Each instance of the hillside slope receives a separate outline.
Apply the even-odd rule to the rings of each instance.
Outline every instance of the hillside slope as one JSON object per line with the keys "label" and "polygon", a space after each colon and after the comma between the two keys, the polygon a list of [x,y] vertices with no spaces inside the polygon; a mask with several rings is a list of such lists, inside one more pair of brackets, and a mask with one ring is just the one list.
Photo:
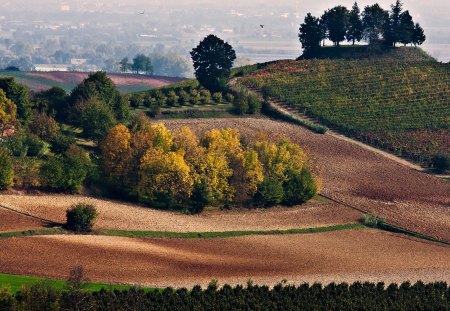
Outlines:
{"label": "hillside slope", "polygon": [[[23,84],[30,88],[33,91],[39,91],[46,90],[54,86],[58,86],[64,88],[68,93],[78,84],[89,75],[89,73],[83,72],[28,72],[0,71],[0,77],[14,77],[18,82]],[[137,92],[169,85],[184,80],[181,78],[171,77],[149,76],[130,74],[116,74],[108,73],[108,77],[111,78],[118,88],[120,92],[125,93]]]}
{"label": "hillside slope", "polygon": [[368,60],[316,60],[282,61],[271,64],[240,79],[244,85],[261,90],[265,94],[278,99],[302,113],[341,132],[371,144],[422,163],[428,163],[433,156],[439,154],[450,154],[450,65],[429,61],[397,61],[385,59],[370,59]]}

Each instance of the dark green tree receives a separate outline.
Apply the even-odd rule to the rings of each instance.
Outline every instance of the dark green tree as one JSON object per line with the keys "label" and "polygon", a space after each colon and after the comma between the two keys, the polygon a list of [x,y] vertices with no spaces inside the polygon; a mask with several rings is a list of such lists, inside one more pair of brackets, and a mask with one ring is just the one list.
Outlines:
{"label": "dark green tree", "polygon": [[283,184],[284,194],[283,203],[289,206],[291,206],[304,203],[315,196],[317,192],[317,186],[312,174],[307,168],[303,168],[300,172],[293,170],[289,170],[287,173],[287,180]]}
{"label": "dark green tree", "polygon": [[32,110],[28,88],[25,86],[16,82],[14,78],[6,77],[8,78],[0,78],[0,87],[5,93],[8,99],[12,100],[15,104],[17,108],[17,117],[22,121],[27,122],[31,118]]}
{"label": "dark green tree", "polygon": [[126,57],[122,59],[119,63],[121,72],[127,72],[132,69],[132,65],[133,64],[129,63],[129,61],[128,57]]}
{"label": "dark green tree", "polygon": [[421,45],[425,42],[426,38],[426,34],[425,36],[424,31],[422,28],[419,24],[420,23],[416,23],[415,25],[413,34],[412,38],[412,42],[415,46],[417,45]]}
{"label": "dark green tree", "polygon": [[375,43],[382,39],[383,32],[385,28],[386,22],[389,16],[388,12],[382,9],[379,4],[375,4],[371,6],[366,6],[362,14],[362,18],[364,29],[363,33],[363,37],[371,44]]}
{"label": "dark green tree", "polygon": [[402,12],[402,2],[399,0],[397,0],[395,4],[391,6],[391,10],[390,15],[385,24],[384,34],[385,44],[390,45],[396,46],[396,43],[400,41],[401,20]]}
{"label": "dark green tree", "polygon": [[62,87],[55,86],[47,90],[36,93],[33,99],[35,109],[42,113],[46,113],[55,117],[55,119],[61,122],[67,122],[67,116],[69,112],[69,97],[67,93]]}
{"label": "dark green tree", "polygon": [[70,101],[71,105],[70,108],[71,120],[74,124],[79,125],[80,121],[79,107],[81,103],[85,103],[92,98],[96,98],[100,100],[110,107],[111,111],[114,113],[114,117],[121,122],[126,121],[129,117],[129,106],[127,101],[123,99],[113,82],[107,75],[105,72],[96,72],[91,74],[76,87],[72,92],[70,96]]}
{"label": "dark green tree", "polygon": [[14,174],[12,160],[10,154],[4,149],[0,147],[0,190],[4,190],[13,185],[13,180]]}
{"label": "dark green tree", "polygon": [[360,42],[362,38],[364,28],[360,14],[360,10],[358,4],[355,2],[349,14],[348,24],[347,35],[346,33],[346,38],[348,42],[352,42],[354,46],[356,40],[357,41]]}
{"label": "dark green tree", "polygon": [[229,75],[234,61],[236,58],[236,54],[232,46],[221,39],[213,35],[209,35],[202,40],[198,46],[191,51],[191,55],[195,71],[195,75],[200,84],[212,92],[220,91],[224,89],[225,80]]}
{"label": "dark green tree", "polygon": [[258,185],[258,189],[255,195],[255,203],[261,206],[268,207],[278,204],[282,202],[284,197],[283,183],[276,177],[266,176],[263,181],[263,182]]}
{"label": "dark green tree", "polygon": [[138,54],[133,58],[132,69],[136,74],[143,73],[147,75],[149,75],[153,74],[153,67],[151,61],[151,59],[143,54]]}
{"label": "dark green tree", "polygon": [[320,47],[320,43],[325,36],[324,32],[324,28],[321,24],[319,18],[317,18],[308,13],[303,23],[300,25],[298,37],[304,51],[304,55],[308,56],[312,56]]}
{"label": "dark green tree", "polygon": [[415,27],[413,20],[409,12],[410,11],[406,11],[401,14],[401,15],[398,41],[403,44],[406,45],[413,42],[413,38]]}
{"label": "dark green tree", "polygon": [[335,46],[339,46],[340,42],[344,40],[346,35],[348,26],[349,18],[349,12],[347,8],[343,6],[337,6],[325,12],[321,19],[323,22],[327,30],[328,38],[332,41]]}
{"label": "dark green tree", "polygon": [[83,130],[83,136],[98,142],[103,138],[107,131],[111,128],[116,124],[116,120],[114,116],[113,112],[110,107],[101,100],[96,98],[92,98],[87,101],[80,104],[79,110],[80,112],[80,121],[79,125]]}

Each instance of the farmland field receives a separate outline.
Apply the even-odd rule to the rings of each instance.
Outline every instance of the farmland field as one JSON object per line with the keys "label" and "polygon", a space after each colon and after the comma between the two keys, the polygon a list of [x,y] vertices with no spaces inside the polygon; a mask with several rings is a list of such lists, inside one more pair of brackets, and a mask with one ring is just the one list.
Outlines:
{"label": "farmland field", "polygon": [[440,154],[450,154],[450,65],[429,61],[359,60],[302,60],[300,61],[281,61],[271,64],[240,79],[244,85],[261,90],[266,94],[296,108],[299,112],[315,119],[324,124],[363,141],[427,165],[433,156]]}
{"label": "farmland field", "polygon": [[[328,135],[319,135],[297,126],[265,119],[237,118],[229,119],[171,120],[164,123],[172,129],[188,124],[198,133],[213,128],[237,127],[246,140],[261,132],[273,133],[273,138],[287,136],[304,148],[311,158],[314,169],[322,178],[322,194],[341,203],[319,197],[304,205],[292,208],[220,210],[211,208],[198,215],[188,215],[167,211],[160,211],[135,205],[84,196],[42,195],[28,195],[11,191],[1,195],[1,204],[19,212],[33,215],[36,219],[1,208],[0,224],[3,232],[37,229],[46,230],[47,223],[36,218],[41,218],[58,223],[63,223],[67,207],[80,202],[90,203],[97,206],[99,213],[94,236],[76,235],[55,231],[49,235],[1,237],[0,273],[27,275],[62,279],[76,262],[83,264],[91,281],[137,284],[154,287],[205,285],[212,279],[218,279],[220,283],[244,283],[250,278],[259,284],[272,285],[284,279],[293,282],[349,282],[360,280],[394,282],[422,280],[426,282],[447,280],[450,273],[448,246],[373,229],[354,227],[362,213],[351,206],[386,217],[389,223],[443,240],[450,240],[449,184],[445,181],[413,170],[358,146]],[[112,229],[160,232],[160,238],[140,238],[139,232],[126,236],[110,236],[116,234],[126,235],[128,231],[114,233]],[[297,228],[317,228],[316,233],[269,233],[272,230],[288,230]],[[218,236],[207,239],[196,238],[195,232],[216,232]],[[268,233],[233,236],[234,231],[257,231]],[[321,232],[320,227],[345,225],[330,232]],[[184,234],[192,238],[178,238],[169,232]]]}
{"label": "farmland field", "polygon": [[[18,72],[12,71],[8,72],[0,71],[0,77],[14,77],[18,82],[23,84],[30,88],[33,91],[39,91],[46,90],[54,86],[59,86],[69,92],[84,79],[88,77],[88,73],[78,72]],[[128,93],[144,91],[150,89],[161,87],[184,80],[180,78],[176,78],[153,76],[146,76],[130,74],[108,74],[108,75],[116,85],[120,92],[124,93]]]}

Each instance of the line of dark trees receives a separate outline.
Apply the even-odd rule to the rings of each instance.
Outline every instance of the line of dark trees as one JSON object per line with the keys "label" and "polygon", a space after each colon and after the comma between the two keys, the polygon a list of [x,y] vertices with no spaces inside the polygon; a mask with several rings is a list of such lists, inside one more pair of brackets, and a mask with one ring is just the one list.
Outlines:
{"label": "line of dark trees", "polygon": [[340,5],[325,11],[323,15],[319,18],[315,17],[308,13],[304,21],[300,26],[299,33],[299,39],[306,53],[312,53],[319,48],[322,41],[328,39],[333,42],[334,46],[340,46],[340,43],[346,40],[353,43],[364,40],[371,44],[381,43],[387,46],[391,46],[395,47],[397,43],[408,44],[421,45],[426,39],[424,31],[418,23],[415,24],[408,10],[404,11],[402,2],[397,0],[395,4],[391,6],[391,11],[386,11],[378,4],[367,6],[361,11],[356,1],[350,11],[346,7]]}
{"label": "line of dark trees", "polygon": [[12,295],[5,291],[0,290],[0,310],[156,310],[401,310],[448,310],[450,303],[450,290],[446,283],[438,283],[426,284],[419,282],[413,285],[407,282],[400,285],[392,284],[386,287],[384,283],[375,283],[332,284],[324,287],[320,284],[292,286],[279,284],[272,289],[266,286],[259,286],[249,283],[246,287],[240,286],[233,287],[226,285],[219,289],[213,281],[204,291],[200,286],[195,286],[192,290],[167,288],[161,291],[154,291],[146,292],[141,289],[132,289],[123,291],[115,290],[102,290],[92,293],[80,290],[79,286],[68,286],[68,289],[62,292],[57,291],[48,286],[39,283],[16,294]]}

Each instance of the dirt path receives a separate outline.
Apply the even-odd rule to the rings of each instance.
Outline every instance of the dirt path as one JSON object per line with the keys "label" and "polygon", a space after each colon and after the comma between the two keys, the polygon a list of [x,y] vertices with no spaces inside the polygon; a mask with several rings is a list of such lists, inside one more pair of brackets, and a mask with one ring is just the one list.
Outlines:
{"label": "dirt path", "polygon": [[[95,205],[99,213],[96,228],[105,228],[127,230],[165,231],[180,232],[234,231],[245,230],[267,230],[300,228],[324,226],[357,222],[361,213],[332,202],[314,201],[306,205],[295,208],[291,208],[224,210],[208,210],[199,215],[187,215],[175,212],[162,211],[119,202],[97,199],[83,196],[53,195],[37,196],[15,195],[0,195],[0,204],[18,211],[31,214],[38,217],[51,220],[55,222],[64,223],[66,210],[72,205],[79,203],[86,203]],[[0,231],[2,226],[2,222],[0,220]]]}
{"label": "dirt path", "polygon": [[82,263],[92,281],[121,282],[151,286],[192,286],[199,283],[205,285],[212,279],[217,279],[222,283],[244,283],[249,279],[269,285],[275,284],[283,279],[299,283],[305,281],[339,282],[344,281],[374,281],[397,282],[408,280],[413,282],[420,279],[427,282],[436,281],[450,281],[450,248],[405,238],[384,232],[372,230],[348,230],[334,232],[311,234],[276,236],[258,236],[223,239],[134,239],[114,237],[68,235],[1,239],[0,244],[2,251],[0,258],[0,272],[6,273],[34,275],[55,278],[65,278],[70,268],[78,263]]}
{"label": "dirt path", "polygon": [[258,132],[266,132],[272,137],[283,135],[288,137],[303,148],[311,156],[314,170],[318,172],[323,182],[322,193],[337,200],[370,212],[386,217],[389,222],[397,226],[445,240],[450,242],[450,186],[449,182],[413,169],[383,156],[359,145],[328,135],[316,134],[299,126],[266,119],[237,118],[231,119],[168,120],[164,122],[170,128],[175,128],[186,125],[192,127],[198,132],[203,132],[215,128],[225,128],[229,127],[238,128],[243,136],[249,137],[253,136]]}

